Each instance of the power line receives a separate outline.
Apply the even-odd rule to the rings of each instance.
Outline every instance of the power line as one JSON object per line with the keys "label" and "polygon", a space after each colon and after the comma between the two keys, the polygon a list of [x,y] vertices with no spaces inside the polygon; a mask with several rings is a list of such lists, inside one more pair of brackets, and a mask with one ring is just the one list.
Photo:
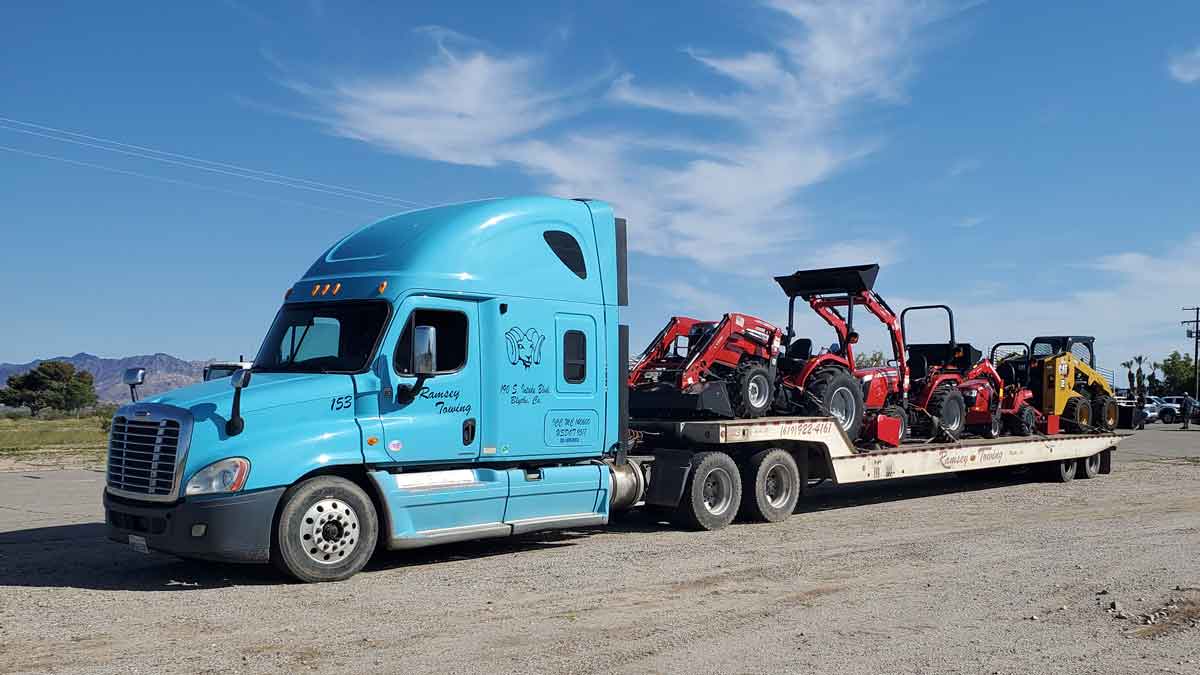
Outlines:
{"label": "power line", "polygon": [[51,155],[0,145],[0,150],[38,158],[62,162],[74,165],[130,176],[138,177],[161,182],[192,187],[225,193],[248,198],[260,199],[337,213],[357,217],[375,217],[370,215],[317,205],[301,201],[256,194],[221,187],[116,168],[98,164]]}
{"label": "power line", "polygon": [[[119,141],[11,118],[0,116],[1,128],[20,133],[38,136],[62,142],[71,143],[146,159],[268,183],[329,194],[340,197],[384,204],[389,202],[400,205],[420,207],[426,204],[389,195],[260,170],[225,162],[220,162]],[[85,139],[94,143],[77,140]],[[62,138],[67,135],[74,138]]]}

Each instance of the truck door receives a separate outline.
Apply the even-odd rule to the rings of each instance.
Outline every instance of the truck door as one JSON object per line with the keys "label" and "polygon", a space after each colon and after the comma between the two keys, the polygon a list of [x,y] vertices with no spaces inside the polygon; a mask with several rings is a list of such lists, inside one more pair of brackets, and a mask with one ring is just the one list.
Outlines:
{"label": "truck door", "polygon": [[[480,410],[480,387],[478,315],[476,302],[415,295],[402,302],[390,331],[396,336],[383,344],[396,344],[391,360],[391,377],[395,383],[391,395],[381,397],[380,412],[385,447],[392,460],[407,462],[446,463],[473,461],[479,454],[478,418]],[[416,326],[429,326],[435,330],[436,359],[435,374],[426,379],[414,396],[413,389],[419,381],[413,374],[412,353],[413,336]]]}

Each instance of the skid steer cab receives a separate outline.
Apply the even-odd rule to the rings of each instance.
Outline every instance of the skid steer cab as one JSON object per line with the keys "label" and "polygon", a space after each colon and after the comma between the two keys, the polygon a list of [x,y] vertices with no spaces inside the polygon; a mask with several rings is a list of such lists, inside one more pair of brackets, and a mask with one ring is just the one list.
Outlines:
{"label": "skid steer cab", "polygon": [[631,369],[627,379],[631,414],[641,418],[707,416],[727,418],[755,418],[769,413],[775,391],[776,363],[782,340],[782,331],[768,322],[746,314],[726,313],[719,321],[703,321],[687,317],[673,317],[645,349]]}
{"label": "skid steer cab", "polygon": [[617,482],[623,501],[638,497],[631,463],[613,461],[623,436],[623,363],[627,363],[627,331],[617,320],[619,306],[626,304],[625,225],[603,201],[532,198],[486,200],[416,211],[380,220],[344,237],[319,255],[300,280],[291,286],[250,368],[123,406],[113,419],[104,502],[110,538],[142,550],[156,550],[188,557],[238,561],[270,561],[295,578],[311,581],[342,579],[361,569],[378,545],[395,549],[606,523]]}

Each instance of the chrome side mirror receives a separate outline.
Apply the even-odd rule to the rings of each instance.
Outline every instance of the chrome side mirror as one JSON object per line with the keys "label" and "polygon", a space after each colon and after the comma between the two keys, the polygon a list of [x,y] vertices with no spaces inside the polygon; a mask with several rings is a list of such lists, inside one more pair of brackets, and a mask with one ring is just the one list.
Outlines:
{"label": "chrome side mirror", "polygon": [[128,385],[130,389],[130,395],[133,402],[138,402],[136,388],[144,383],[146,370],[143,368],[129,368],[124,371],[123,378],[124,384]]}
{"label": "chrome side mirror", "polygon": [[233,373],[231,380],[231,385],[236,389],[240,389],[248,386],[251,380],[251,370],[245,368],[241,368]]}
{"label": "chrome side mirror", "polygon": [[414,327],[413,352],[413,374],[419,377],[431,377],[437,372],[436,328],[432,326],[419,325]]}
{"label": "chrome side mirror", "polygon": [[250,384],[252,371],[244,368],[235,372],[231,377],[231,382],[234,392],[231,408],[231,414],[229,419],[226,424],[226,432],[228,436],[234,436],[239,434],[243,431],[245,424],[240,412],[241,397],[242,389]]}

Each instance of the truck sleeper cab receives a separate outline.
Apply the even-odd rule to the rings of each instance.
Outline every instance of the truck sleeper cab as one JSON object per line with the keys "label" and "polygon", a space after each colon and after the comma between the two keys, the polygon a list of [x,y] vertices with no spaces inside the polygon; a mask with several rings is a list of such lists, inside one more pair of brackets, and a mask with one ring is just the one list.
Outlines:
{"label": "truck sleeper cab", "polygon": [[105,503],[110,539],[188,557],[272,562],[294,577],[309,581],[344,579],[362,568],[379,542],[393,549],[607,522],[612,491],[611,470],[601,459],[619,447],[623,375],[611,366],[628,360],[617,308],[626,302],[624,224],[604,202],[542,198],[484,200],[399,214],[364,227],[329,247],[289,291],[249,372],[183,388],[122,407],[113,419]]}

